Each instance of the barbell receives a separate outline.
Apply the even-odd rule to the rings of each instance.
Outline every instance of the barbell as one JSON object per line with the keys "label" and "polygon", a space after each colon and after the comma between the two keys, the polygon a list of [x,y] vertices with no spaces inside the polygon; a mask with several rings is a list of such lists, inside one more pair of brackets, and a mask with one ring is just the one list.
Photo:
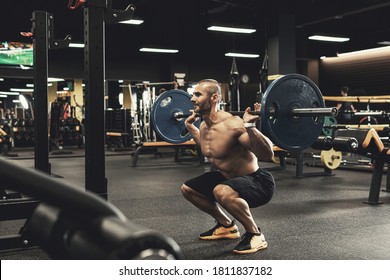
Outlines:
{"label": "barbell", "polygon": [[[302,150],[308,147],[316,141],[322,130],[324,122],[324,116],[337,116],[338,111],[336,107],[325,108],[323,97],[320,90],[314,82],[305,76],[298,74],[289,74],[280,77],[272,82],[268,87],[261,101],[261,129],[264,134],[269,137],[274,144],[283,149],[294,151]],[[184,91],[175,89],[166,91],[159,96],[154,103],[151,110],[151,123],[158,136],[165,141],[175,144],[181,143],[189,140],[193,137],[187,130],[184,122],[190,111],[194,107],[191,101],[191,95]],[[236,115],[243,115],[245,112],[229,112]],[[199,128],[200,119],[194,123]]]}

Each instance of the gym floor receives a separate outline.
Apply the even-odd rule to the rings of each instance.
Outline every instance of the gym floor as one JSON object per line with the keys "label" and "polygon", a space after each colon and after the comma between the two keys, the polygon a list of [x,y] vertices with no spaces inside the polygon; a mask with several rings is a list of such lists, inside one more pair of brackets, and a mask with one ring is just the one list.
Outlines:
{"label": "gym floor", "polygon": [[[236,255],[231,252],[238,240],[200,241],[197,234],[215,226],[213,219],[197,209],[183,198],[179,188],[184,181],[209,169],[209,164],[201,164],[196,159],[186,158],[179,162],[173,161],[173,153],[169,150],[162,150],[163,157],[156,157],[151,154],[141,154],[136,167],[130,167],[131,159],[131,152],[107,152],[106,161],[106,176],[108,180],[108,200],[115,205],[134,223],[163,233],[173,238],[180,246],[186,259],[191,260],[239,260],[369,260],[390,260],[390,194],[382,191],[379,198],[382,204],[370,205],[363,203],[368,197],[372,173],[367,172],[337,169],[333,171],[334,176],[321,176],[301,178],[295,178],[295,165],[287,165],[287,169],[272,171],[277,184],[275,196],[269,204],[252,210],[255,219],[265,235],[270,247],[254,254],[244,255]],[[65,180],[84,189],[84,158],[82,152],[76,152],[70,156],[51,157],[52,173],[61,176],[58,180]],[[40,248],[31,248],[26,250],[0,251],[0,260],[20,260],[49,259]],[[16,234],[25,221],[22,220],[0,222],[0,235]],[[34,167],[33,151],[25,151],[15,158],[5,158],[29,169]],[[322,168],[312,167],[305,167],[304,172],[319,172]],[[278,167],[275,163],[261,162],[262,167]],[[381,183],[385,186],[385,175]],[[239,225],[241,232],[244,233],[243,227]]]}

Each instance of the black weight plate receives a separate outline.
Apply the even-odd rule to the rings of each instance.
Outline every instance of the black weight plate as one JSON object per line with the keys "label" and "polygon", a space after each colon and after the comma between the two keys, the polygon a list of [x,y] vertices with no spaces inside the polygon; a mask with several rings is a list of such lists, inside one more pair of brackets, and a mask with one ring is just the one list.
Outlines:
{"label": "black weight plate", "polygon": [[291,151],[296,151],[305,149],[315,142],[320,134],[323,127],[324,118],[308,116],[302,117],[294,117],[291,113],[292,109],[297,108],[320,108],[324,107],[324,101],[321,92],[314,82],[305,76],[298,74],[287,74],[273,81],[267,89],[262,100],[262,107],[261,111],[262,117],[262,132],[270,138],[274,144],[281,148]]}
{"label": "black weight plate", "polygon": [[[182,143],[191,139],[192,135],[188,132],[184,123],[185,119],[178,120],[172,116],[176,113],[181,113],[186,114],[190,113],[189,110],[194,108],[193,104],[191,101],[191,96],[186,92],[182,90],[168,90],[160,95],[153,104],[151,111],[151,122],[154,130],[164,141],[175,144]],[[199,128],[200,120],[194,123]]]}

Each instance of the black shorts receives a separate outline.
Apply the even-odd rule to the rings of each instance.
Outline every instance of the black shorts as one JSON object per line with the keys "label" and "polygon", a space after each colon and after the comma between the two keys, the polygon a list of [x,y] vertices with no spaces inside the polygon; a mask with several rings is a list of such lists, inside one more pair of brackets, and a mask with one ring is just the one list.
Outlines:
{"label": "black shorts", "polygon": [[230,179],[225,178],[219,171],[208,172],[187,181],[184,184],[196,191],[215,201],[213,193],[214,188],[219,184],[223,184],[229,186],[238,193],[240,197],[244,199],[248,203],[249,207],[254,208],[266,204],[271,200],[275,189],[275,182],[273,176],[266,170],[259,168],[257,171],[251,174]]}

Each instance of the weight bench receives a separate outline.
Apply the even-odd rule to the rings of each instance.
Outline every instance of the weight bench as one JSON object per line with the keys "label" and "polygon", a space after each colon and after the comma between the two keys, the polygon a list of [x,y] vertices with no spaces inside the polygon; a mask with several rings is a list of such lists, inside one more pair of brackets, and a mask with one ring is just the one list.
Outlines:
{"label": "weight bench", "polygon": [[169,147],[174,148],[175,152],[174,160],[177,162],[179,161],[179,149],[186,148],[195,148],[198,150],[198,154],[200,162],[200,163],[204,163],[204,158],[199,149],[197,145],[194,140],[190,140],[182,143],[170,143],[163,141],[144,142],[138,147],[132,155],[132,159],[131,164],[130,166],[134,167],[137,166],[137,162],[140,154],[144,148],[162,148]]}
{"label": "weight bench", "polygon": [[[355,152],[355,153],[363,155],[369,157],[373,160],[374,164],[374,168],[371,180],[369,195],[368,201],[365,203],[372,204],[379,204],[379,197],[380,193],[381,183],[383,172],[385,162],[390,163],[390,155],[389,148],[386,148],[380,138],[375,128],[370,129],[342,129],[336,131],[337,136],[355,137],[357,139],[359,146]],[[390,177],[389,170],[388,166],[387,177],[387,184],[386,191],[390,191],[389,183]]]}
{"label": "weight bench", "polygon": [[127,138],[129,135],[128,133],[116,132],[108,131],[107,133],[106,131],[106,136],[107,148],[110,149],[112,148],[115,149],[114,147],[121,148],[127,147],[128,146],[128,142]]}

